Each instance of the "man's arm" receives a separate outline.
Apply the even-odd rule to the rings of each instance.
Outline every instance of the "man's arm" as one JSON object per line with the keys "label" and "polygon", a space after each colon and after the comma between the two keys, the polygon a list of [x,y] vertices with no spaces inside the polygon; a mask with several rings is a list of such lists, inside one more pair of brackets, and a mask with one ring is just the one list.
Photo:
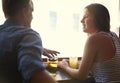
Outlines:
{"label": "man's arm", "polygon": [[33,74],[31,78],[30,79],[30,83],[57,83],[48,73],[45,69],[44,71],[39,71]]}

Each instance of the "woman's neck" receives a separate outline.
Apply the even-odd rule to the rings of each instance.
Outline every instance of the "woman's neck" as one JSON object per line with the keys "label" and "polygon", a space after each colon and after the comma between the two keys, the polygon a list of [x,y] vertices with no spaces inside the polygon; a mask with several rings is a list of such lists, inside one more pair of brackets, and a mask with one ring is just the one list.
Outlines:
{"label": "woman's neck", "polygon": [[86,35],[90,36],[99,32],[101,31],[97,30],[96,31],[89,33]]}

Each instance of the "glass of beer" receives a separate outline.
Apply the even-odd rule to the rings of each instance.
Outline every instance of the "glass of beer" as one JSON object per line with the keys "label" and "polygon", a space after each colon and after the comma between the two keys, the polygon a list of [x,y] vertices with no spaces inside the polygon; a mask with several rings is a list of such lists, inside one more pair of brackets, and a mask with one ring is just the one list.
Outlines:
{"label": "glass of beer", "polygon": [[78,58],[76,57],[70,57],[69,59],[69,63],[70,67],[76,69],[77,67]]}
{"label": "glass of beer", "polygon": [[51,73],[55,74],[57,70],[58,58],[56,57],[51,57],[53,58],[49,58],[48,61],[48,71]]}

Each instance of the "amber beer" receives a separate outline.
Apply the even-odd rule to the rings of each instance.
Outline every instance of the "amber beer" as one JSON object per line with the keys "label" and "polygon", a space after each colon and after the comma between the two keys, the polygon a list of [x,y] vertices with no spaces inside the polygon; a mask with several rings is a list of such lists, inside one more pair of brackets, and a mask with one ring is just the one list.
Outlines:
{"label": "amber beer", "polygon": [[76,57],[70,57],[69,59],[69,63],[70,67],[76,69],[77,67],[78,58]]}
{"label": "amber beer", "polygon": [[49,58],[48,61],[48,69],[50,73],[56,73],[57,69],[58,59],[57,57],[51,57],[53,58]]}

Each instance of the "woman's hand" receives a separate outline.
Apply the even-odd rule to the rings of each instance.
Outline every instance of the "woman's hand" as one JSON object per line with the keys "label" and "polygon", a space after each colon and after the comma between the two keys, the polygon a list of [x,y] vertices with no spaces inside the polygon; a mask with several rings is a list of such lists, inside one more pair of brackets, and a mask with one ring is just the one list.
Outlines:
{"label": "woman's hand", "polygon": [[68,60],[66,59],[64,59],[58,63],[58,67],[59,67],[66,71],[66,68],[69,67]]}
{"label": "woman's hand", "polygon": [[56,56],[58,56],[56,55],[61,53],[57,51],[44,48],[43,51],[43,55],[49,57],[50,58]]}

